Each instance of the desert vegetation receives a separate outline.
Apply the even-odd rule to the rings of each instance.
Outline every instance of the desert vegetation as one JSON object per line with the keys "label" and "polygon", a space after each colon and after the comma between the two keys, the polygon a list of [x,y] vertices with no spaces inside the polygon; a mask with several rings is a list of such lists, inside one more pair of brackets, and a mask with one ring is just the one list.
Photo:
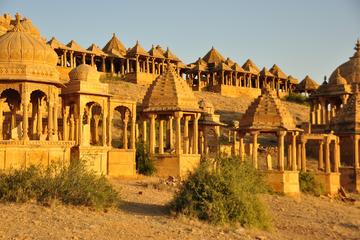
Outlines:
{"label": "desert vegetation", "polygon": [[241,162],[236,158],[218,158],[214,163],[207,160],[203,161],[196,171],[191,173],[171,202],[170,207],[174,212],[207,221],[214,224],[218,224],[222,225],[227,224],[241,224],[242,226],[255,227],[261,229],[269,229],[271,225],[271,221],[266,208],[258,198],[258,194],[268,191],[261,175],[250,164]]}

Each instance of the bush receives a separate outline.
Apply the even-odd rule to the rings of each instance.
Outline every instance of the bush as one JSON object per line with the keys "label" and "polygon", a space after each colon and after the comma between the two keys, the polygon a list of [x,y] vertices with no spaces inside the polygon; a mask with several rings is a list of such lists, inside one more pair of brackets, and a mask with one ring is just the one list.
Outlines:
{"label": "bush", "polygon": [[309,172],[300,172],[299,177],[300,191],[306,193],[313,194],[311,195],[319,196],[323,194],[324,192],[324,187],[318,182],[316,180],[313,173]]}
{"label": "bush", "polygon": [[292,93],[287,96],[286,96],[285,100],[291,102],[293,102],[304,105],[308,105],[309,104],[308,101],[308,97],[299,93]]}
{"label": "bush", "polygon": [[191,174],[182,186],[179,192],[175,197],[170,204],[170,209],[178,213],[180,213],[216,224],[234,224],[239,223],[244,226],[251,226],[267,230],[270,226],[270,219],[264,206],[257,197],[257,194],[267,191],[262,178],[256,170],[248,163],[240,163],[239,159],[231,158],[221,158],[216,161],[216,169],[207,161],[202,162],[196,171]]}
{"label": "bush", "polygon": [[154,174],[156,171],[153,160],[151,159],[149,154],[147,150],[147,146],[142,141],[138,141],[136,144],[136,168],[138,172],[138,173],[149,176]]}
{"label": "bush", "polygon": [[115,206],[118,202],[118,195],[104,176],[99,176],[94,173],[87,170],[85,164],[81,162],[78,162],[65,167],[54,164],[45,169],[40,167],[32,166],[26,169],[14,170],[8,173],[0,173],[0,201],[23,202],[34,200],[43,204],[48,203],[54,200],[58,200],[66,204],[81,205],[98,208],[105,208]]}

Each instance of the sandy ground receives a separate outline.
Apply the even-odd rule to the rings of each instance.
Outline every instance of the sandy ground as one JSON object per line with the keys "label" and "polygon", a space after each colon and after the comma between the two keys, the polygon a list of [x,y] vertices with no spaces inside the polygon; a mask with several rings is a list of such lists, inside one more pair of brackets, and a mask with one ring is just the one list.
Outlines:
{"label": "sandy ground", "polygon": [[49,207],[40,206],[33,203],[19,204],[0,204],[0,239],[269,239],[360,239],[360,206],[359,201],[352,203],[344,203],[339,200],[323,197],[302,196],[297,199],[275,195],[264,195],[260,197],[268,206],[273,218],[273,229],[269,232],[247,229],[240,227],[218,227],[184,217],[185,216],[176,217],[169,214],[165,205],[172,199],[174,188],[164,184],[159,184],[159,180],[155,178],[142,178],[130,180],[112,179],[112,183],[120,192],[123,202],[119,208],[111,209],[106,212],[93,210],[83,207],[66,206],[59,204]]}

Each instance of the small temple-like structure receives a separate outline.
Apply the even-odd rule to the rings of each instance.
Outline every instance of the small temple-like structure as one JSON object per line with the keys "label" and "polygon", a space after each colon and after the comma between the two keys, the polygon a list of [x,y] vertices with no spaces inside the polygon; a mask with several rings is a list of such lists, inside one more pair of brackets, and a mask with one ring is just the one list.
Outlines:
{"label": "small temple-like structure", "polygon": [[316,90],[317,90],[319,86],[310,76],[306,75],[304,79],[296,86],[295,91],[295,92],[304,93],[306,95],[308,95],[312,93]]}

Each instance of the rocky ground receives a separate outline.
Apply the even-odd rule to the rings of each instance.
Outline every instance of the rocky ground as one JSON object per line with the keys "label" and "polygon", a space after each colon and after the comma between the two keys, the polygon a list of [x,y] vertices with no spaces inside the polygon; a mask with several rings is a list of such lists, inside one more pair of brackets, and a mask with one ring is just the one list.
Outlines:
{"label": "rocky ground", "polygon": [[18,204],[0,204],[0,239],[269,239],[360,239],[360,200],[353,203],[347,203],[327,197],[302,196],[296,199],[277,195],[262,195],[262,199],[268,207],[273,217],[273,229],[269,232],[247,229],[240,227],[218,227],[184,217],[176,217],[169,214],[165,206],[173,196],[175,188],[166,184],[155,178],[142,178],[135,179],[111,179],[112,183],[120,192],[123,202],[118,208],[109,210],[105,212],[82,207],[75,207],[56,204],[50,207],[40,206],[34,203]]}

